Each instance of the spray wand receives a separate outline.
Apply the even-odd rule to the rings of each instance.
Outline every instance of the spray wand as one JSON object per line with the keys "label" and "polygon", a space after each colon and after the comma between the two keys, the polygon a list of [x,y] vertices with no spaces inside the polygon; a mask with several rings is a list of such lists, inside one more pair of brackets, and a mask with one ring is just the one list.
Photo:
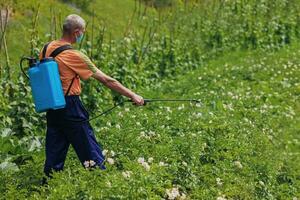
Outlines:
{"label": "spray wand", "polygon": [[[200,101],[199,100],[191,99],[144,99],[144,106],[148,104],[148,103],[157,102],[187,102],[200,103]],[[89,120],[85,120],[81,122],[86,122],[91,121],[99,117],[109,113],[117,107],[125,103],[134,103],[130,100],[126,100],[124,101],[123,101],[114,105],[114,106],[110,108],[96,116],[91,118]]]}

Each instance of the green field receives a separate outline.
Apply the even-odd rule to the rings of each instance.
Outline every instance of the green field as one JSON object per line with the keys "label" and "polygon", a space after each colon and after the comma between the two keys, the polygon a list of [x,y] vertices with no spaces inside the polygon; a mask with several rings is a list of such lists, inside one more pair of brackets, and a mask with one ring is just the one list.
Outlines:
{"label": "green field", "polygon": [[[9,80],[4,76],[7,71],[2,71],[1,88],[0,156],[0,199],[213,199],[217,200],[234,199],[269,199],[296,200],[300,198],[300,47],[300,3],[296,1],[268,1],[260,2],[249,0],[245,2],[237,1],[200,1],[198,8],[185,8],[180,5],[172,10],[164,10],[160,17],[152,7],[146,19],[137,19],[130,34],[123,38],[123,27],[129,22],[122,17],[133,11],[134,1],[111,1],[107,2],[95,0],[93,8],[97,8],[98,18],[107,18],[114,39],[96,43],[102,35],[95,37],[94,47],[91,48],[90,34],[82,45],[82,51],[90,55],[97,66],[146,98],[156,98],[197,99],[201,103],[150,103],[143,107],[136,107],[130,104],[125,104],[107,115],[92,121],[95,134],[106,154],[106,170],[89,170],[82,167],[73,149],[69,151],[64,171],[55,173],[45,186],[40,185],[43,177],[45,124],[44,115],[35,114],[28,84],[22,77]],[[123,99],[92,80],[83,83],[84,91],[82,98],[92,117]],[[60,3],[62,9],[66,13],[73,11],[71,6]],[[82,14],[88,18],[93,7],[88,7]],[[23,38],[12,27],[13,36]],[[9,39],[10,44],[21,45],[18,41]],[[158,28],[151,40],[152,28]],[[19,52],[11,50],[15,60]],[[20,74],[16,65],[13,69]],[[16,18],[16,24],[23,18]]]}

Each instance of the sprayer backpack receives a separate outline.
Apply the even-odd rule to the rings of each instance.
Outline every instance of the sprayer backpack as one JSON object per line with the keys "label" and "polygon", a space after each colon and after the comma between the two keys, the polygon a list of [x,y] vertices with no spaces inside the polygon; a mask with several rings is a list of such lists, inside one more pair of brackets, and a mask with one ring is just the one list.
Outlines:
{"label": "sprayer backpack", "polygon": [[[30,84],[32,91],[33,98],[35,106],[35,110],[38,112],[44,112],[51,109],[55,110],[58,109],[64,108],[66,104],[65,99],[63,92],[62,85],[59,73],[58,66],[57,62],[55,61],[55,57],[61,53],[66,50],[72,49],[71,45],[64,45],[56,49],[52,52],[48,58],[45,57],[47,49],[49,43],[44,46],[42,54],[42,59],[39,61],[33,58],[23,57],[20,64],[22,69],[22,63],[25,59],[29,61],[29,68],[28,72],[29,76]],[[75,78],[74,77],[67,91],[66,96],[69,92]]]}

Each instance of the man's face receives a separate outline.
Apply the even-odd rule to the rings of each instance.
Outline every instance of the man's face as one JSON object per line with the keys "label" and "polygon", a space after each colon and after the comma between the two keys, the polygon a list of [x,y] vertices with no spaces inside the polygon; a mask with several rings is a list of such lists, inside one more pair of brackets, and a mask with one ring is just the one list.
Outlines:
{"label": "man's face", "polygon": [[76,28],[73,34],[74,38],[74,44],[75,42],[80,43],[83,37],[83,35],[85,32],[85,28],[78,28],[77,30]]}

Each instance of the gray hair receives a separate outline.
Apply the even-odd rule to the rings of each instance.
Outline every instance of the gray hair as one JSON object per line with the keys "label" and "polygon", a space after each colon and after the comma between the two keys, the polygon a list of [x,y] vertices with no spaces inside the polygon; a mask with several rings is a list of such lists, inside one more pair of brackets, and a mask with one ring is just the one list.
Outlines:
{"label": "gray hair", "polygon": [[63,34],[70,34],[76,29],[84,29],[86,24],[84,19],[80,17],[81,16],[74,14],[70,14],[72,15],[68,15],[65,20],[63,24]]}

